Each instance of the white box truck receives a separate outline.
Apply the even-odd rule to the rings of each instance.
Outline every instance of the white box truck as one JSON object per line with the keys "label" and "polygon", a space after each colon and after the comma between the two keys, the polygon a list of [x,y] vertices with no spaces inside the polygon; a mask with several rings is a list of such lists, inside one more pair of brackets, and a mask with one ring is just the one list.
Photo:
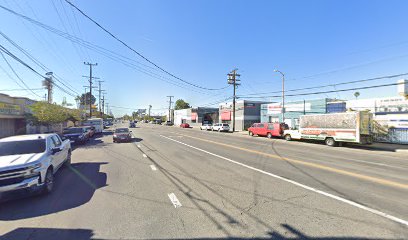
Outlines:
{"label": "white box truck", "polygon": [[304,115],[300,116],[299,129],[297,130],[285,130],[283,135],[286,140],[289,141],[293,139],[305,139],[325,141],[326,145],[331,146],[335,146],[339,143],[345,142],[363,144],[372,144],[372,114],[366,111],[357,111],[355,112],[351,112],[324,114]]}
{"label": "white box truck", "polygon": [[103,119],[101,118],[90,118],[85,121],[82,122],[82,125],[85,126],[91,126],[95,127],[95,133],[99,134],[103,134],[102,133],[104,129],[103,123]]}

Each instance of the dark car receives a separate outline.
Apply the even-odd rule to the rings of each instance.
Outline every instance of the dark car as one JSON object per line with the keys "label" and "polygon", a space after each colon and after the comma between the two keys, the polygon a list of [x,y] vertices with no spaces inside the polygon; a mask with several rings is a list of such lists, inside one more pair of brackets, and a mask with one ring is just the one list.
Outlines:
{"label": "dark car", "polygon": [[113,136],[113,142],[130,142],[132,138],[131,133],[128,128],[117,128],[114,133]]}
{"label": "dark car", "polygon": [[179,126],[182,128],[190,128],[190,125],[187,123],[183,123]]}
{"label": "dark car", "polygon": [[130,122],[129,124],[129,128],[136,128],[136,123],[134,122]]}
{"label": "dark car", "polygon": [[164,124],[167,126],[173,126],[173,123],[170,121],[168,121]]}
{"label": "dark car", "polygon": [[63,138],[65,139],[69,139],[71,143],[78,144],[85,144],[89,139],[89,137],[87,129],[84,127],[71,127],[69,128],[65,128],[63,131]]}

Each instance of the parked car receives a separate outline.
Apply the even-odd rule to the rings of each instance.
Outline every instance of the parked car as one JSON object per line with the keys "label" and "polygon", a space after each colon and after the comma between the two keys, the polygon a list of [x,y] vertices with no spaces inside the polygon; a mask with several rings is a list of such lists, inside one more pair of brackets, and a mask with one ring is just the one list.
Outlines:
{"label": "parked car", "polygon": [[31,192],[41,191],[44,193],[48,193],[52,191],[54,186],[54,175],[63,165],[68,166],[71,164],[71,145],[69,140],[62,141],[60,137],[55,134],[38,134],[14,136],[0,139],[0,198],[6,199],[8,194],[16,191]]}
{"label": "parked car", "polygon": [[134,122],[130,122],[129,124],[129,128],[136,128],[136,123]]}
{"label": "parked car", "polygon": [[212,125],[211,129],[212,131],[216,131],[220,132],[223,131],[228,132],[230,129],[229,124],[223,123],[218,123],[213,125]]}
{"label": "parked car", "polygon": [[128,128],[117,128],[114,133],[113,136],[113,142],[130,142],[132,138],[131,134],[132,130],[131,132]]}
{"label": "parked car", "polygon": [[72,127],[68,128],[65,128],[63,131],[63,136],[64,140],[67,139],[69,139],[71,143],[76,144],[85,144],[89,139],[89,135],[87,130],[86,127]]}
{"label": "parked car", "polygon": [[174,124],[170,121],[168,121],[164,124],[167,126],[173,126]]}
{"label": "parked car", "polygon": [[187,123],[183,123],[179,125],[181,126],[179,127],[184,128],[190,128],[190,125]]}
{"label": "parked car", "polygon": [[211,124],[202,124],[204,125],[200,126],[200,130],[211,130],[212,126]]}
{"label": "parked car", "polygon": [[269,138],[276,137],[283,137],[284,130],[285,130],[289,129],[287,124],[283,123],[254,123],[248,130],[249,135],[253,136],[256,135],[261,136],[265,136]]}

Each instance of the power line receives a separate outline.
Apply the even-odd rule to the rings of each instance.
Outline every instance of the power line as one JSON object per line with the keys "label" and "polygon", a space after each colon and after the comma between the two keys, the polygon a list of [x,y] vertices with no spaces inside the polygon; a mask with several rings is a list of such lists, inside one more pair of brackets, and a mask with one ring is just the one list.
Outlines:
{"label": "power line", "polygon": [[[19,50],[27,57],[37,65],[45,71],[50,71],[50,69],[49,69],[37,59],[30,54],[30,53],[20,46],[15,42],[7,36],[7,35],[0,31],[0,35],[1,35],[10,43]],[[72,86],[70,85],[71,87],[67,86],[70,84],[65,81],[61,79],[57,76],[54,76],[55,79],[71,91],[76,94],[80,94],[75,90],[74,90]]]}
{"label": "power line", "polygon": [[[408,73],[402,73],[400,74],[390,75],[372,78],[357,80],[345,82],[336,83],[332,84],[323,85],[311,87],[302,88],[286,90],[285,92],[292,92],[304,90],[316,89],[326,87],[331,87],[335,86],[351,84],[355,83],[366,82],[371,81],[384,79],[389,78],[393,78],[397,77],[406,76],[408,75]],[[266,92],[258,93],[246,94],[245,96],[255,95],[259,95],[275,93],[282,93],[282,91],[275,91],[271,92]]]}
{"label": "power line", "polygon": [[[41,98],[42,97],[38,95],[38,94],[31,90],[28,89],[30,89],[27,85],[20,77],[16,72],[2,52],[0,52],[4,60],[7,64],[14,74],[20,81],[25,87],[25,88],[36,96]],[[2,48],[1,44],[0,46],[1,46],[0,50],[5,51]]]}
{"label": "power line", "polygon": [[[390,84],[386,84],[370,86],[361,87],[355,88],[343,89],[327,91],[323,91],[307,93],[295,94],[288,94],[284,96],[300,96],[313,95],[330,93],[343,92],[349,91],[360,90],[376,88],[392,86],[403,84],[405,83],[392,83]],[[242,98],[275,98],[280,97],[279,95],[275,95],[273,96],[263,96],[259,97],[245,96],[239,96]]]}
{"label": "power line", "polygon": [[104,56],[121,63],[126,66],[132,68],[149,76],[176,86],[182,88],[202,94],[210,95],[208,93],[202,92],[195,89],[189,89],[187,85],[180,85],[183,84],[175,81],[143,68],[135,64],[136,63],[153,70],[158,71],[158,69],[140,62],[117,53],[84,40],[59,30],[35,20],[28,17],[22,14],[20,14],[12,10],[0,5],[0,9],[1,8],[11,13],[44,29],[60,36],[68,40],[79,44]]}
{"label": "power line", "polygon": [[126,47],[148,62],[160,70],[176,79],[177,79],[187,84],[195,87],[198,88],[206,90],[221,90],[226,88],[228,87],[220,88],[216,89],[203,87],[192,83],[185,80],[181,78],[176,76],[158,65],[134,49],[126,43],[113,34],[108,30],[105,28],[100,24],[94,20],[75,5],[71,2],[69,0],[65,0],[65,2],[66,2],[78,11],[84,16],[88,19],[95,24],[109,35]]}

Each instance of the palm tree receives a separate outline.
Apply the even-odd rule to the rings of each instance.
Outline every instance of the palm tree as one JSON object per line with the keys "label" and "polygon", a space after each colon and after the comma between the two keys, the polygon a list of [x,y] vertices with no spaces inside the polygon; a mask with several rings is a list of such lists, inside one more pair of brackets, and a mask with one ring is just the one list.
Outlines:
{"label": "palm tree", "polygon": [[354,95],[356,99],[360,96],[360,93],[359,92],[355,92]]}

